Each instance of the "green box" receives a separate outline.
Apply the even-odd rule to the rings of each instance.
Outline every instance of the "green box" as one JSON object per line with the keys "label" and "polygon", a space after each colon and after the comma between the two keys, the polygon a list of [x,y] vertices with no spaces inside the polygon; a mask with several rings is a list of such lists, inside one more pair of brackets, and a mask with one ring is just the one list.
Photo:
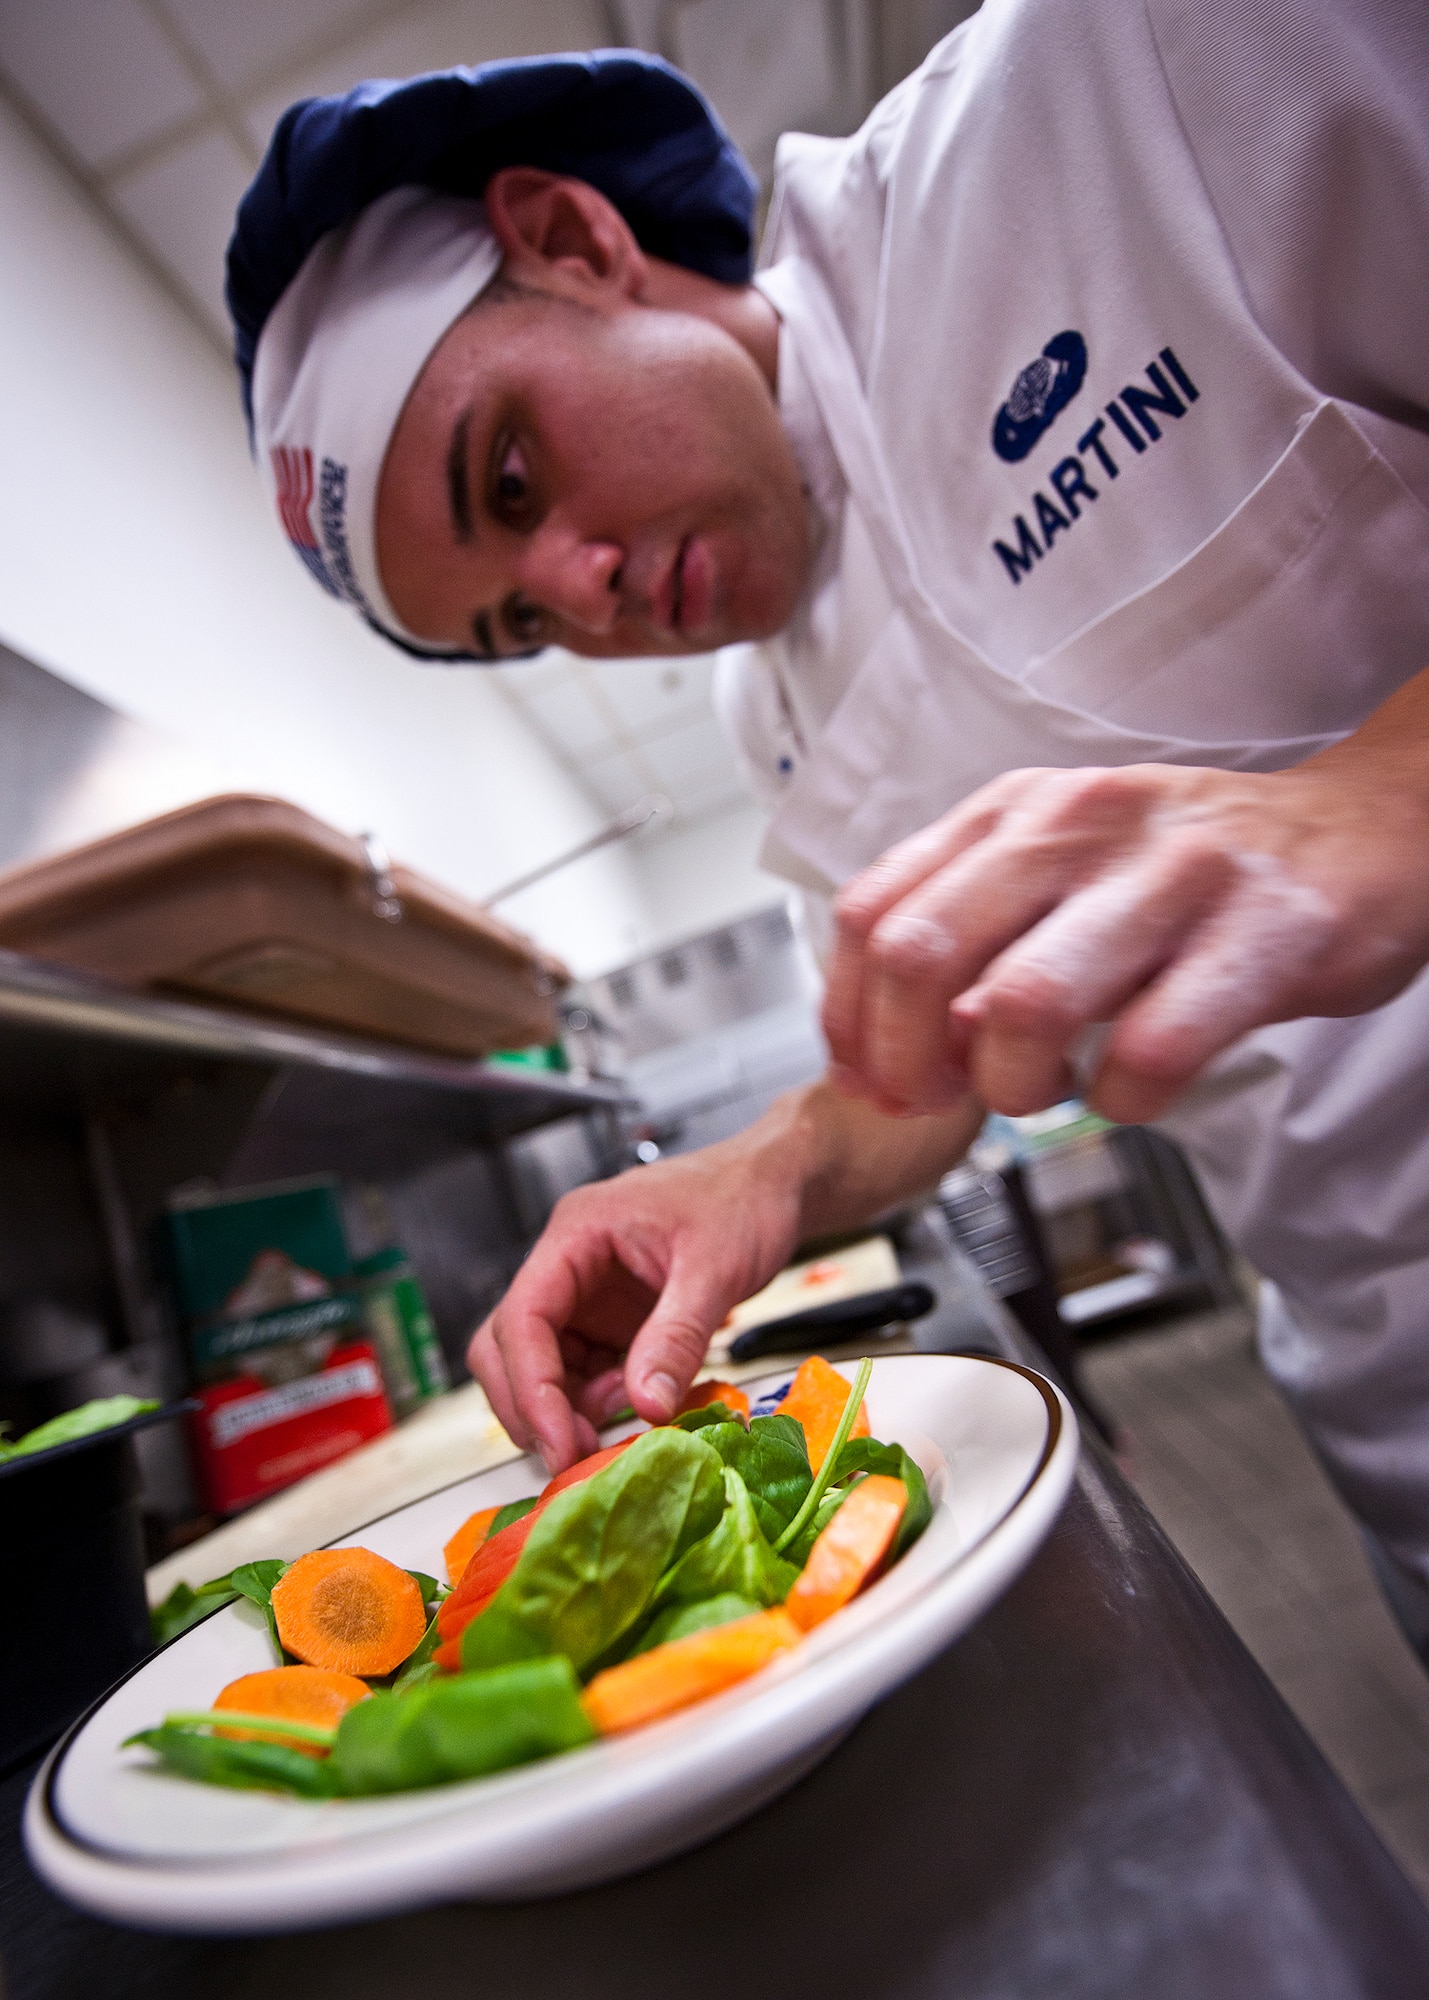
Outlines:
{"label": "green box", "polygon": [[344,1231],[337,1182],[326,1176],[250,1189],[176,1197],[166,1216],[168,1248],[179,1303],[188,1325],[194,1365],[202,1377],[239,1370],[247,1353],[361,1326],[361,1303],[352,1289],[353,1269]]}

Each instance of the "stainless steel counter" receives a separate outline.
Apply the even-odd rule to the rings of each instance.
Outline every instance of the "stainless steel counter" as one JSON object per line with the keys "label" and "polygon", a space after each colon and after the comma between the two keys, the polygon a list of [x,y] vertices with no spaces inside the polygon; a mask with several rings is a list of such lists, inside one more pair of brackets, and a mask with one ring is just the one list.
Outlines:
{"label": "stainless steel counter", "polygon": [[1113,1467],[1090,1451],[1063,1519],[1028,1572],[976,1629],[870,1715],[822,1768],[744,1825],[683,1859],[595,1892],[512,1908],[453,1907],[316,1935],[241,1942],[171,1940],[118,1931],[65,1910],[28,1875],[15,1831],[24,1780],[1,1787],[0,1944],[8,2000],[269,1999],[277,1992],[336,2000],[799,2000],[817,1994],[878,2000],[1336,2000],[1429,1997],[1429,1916],[1337,1780]]}

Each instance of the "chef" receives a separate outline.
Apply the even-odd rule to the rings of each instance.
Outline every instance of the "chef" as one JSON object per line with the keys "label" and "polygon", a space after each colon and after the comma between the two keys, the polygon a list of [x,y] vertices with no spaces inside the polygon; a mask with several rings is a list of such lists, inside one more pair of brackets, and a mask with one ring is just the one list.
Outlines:
{"label": "chef", "polygon": [[1016,1114],[1078,1091],[1112,1119],[1155,1119],[1185,1145],[1229,1234],[1263,1276],[1261,1350],[1429,1642],[1429,512],[1429,16],[1379,0],[1327,9],[1309,0],[990,0],[846,140],[785,138],[758,273],[746,271],[753,184],[702,100],[662,65],[626,54],[489,67],[294,107],[240,213],[229,278],[259,466],[286,534],[317,580],[399,644],[429,656],[499,660],[555,643],[595,657],[722,648],[718,698],[770,822],[765,861],[800,886],[827,945],[830,1073],[732,1140],[568,1195],[471,1349],[472,1364],[512,1436],[558,1468],[594,1446],[595,1425],[627,1400],[652,1421],[672,1412],[718,1321],[812,1234],[850,1226],[929,1185],[961,1155],[988,1106]]}

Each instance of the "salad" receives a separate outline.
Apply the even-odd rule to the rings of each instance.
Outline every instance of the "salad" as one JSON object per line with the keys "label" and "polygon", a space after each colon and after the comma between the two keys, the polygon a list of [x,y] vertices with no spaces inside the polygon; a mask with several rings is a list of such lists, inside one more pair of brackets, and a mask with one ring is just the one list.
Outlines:
{"label": "salad", "polygon": [[487,1775],[643,1726],[740,1683],[795,1646],[904,1554],[932,1518],[924,1476],[903,1447],[871,1438],[863,1398],[872,1363],[864,1361],[852,1389],[825,1360],[806,1360],[772,1415],[751,1417],[744,1392],[726,1383],[702,1384],[678,1418],[599,1452],[550,1481],[542,1493],[470,1516],[445,1545],[449,1587],[360,1547],[318,1550],[292,1562],[253,1562],[194,1591],[182,1584],[154,1615],[157,1636],[168,1639],[222,1603],[246,1597],[264,1610],[279,1663],[229,1683],[206,1708],[176,1713],[129,1739],[190,1780],[325,1799],[403,1791]]}

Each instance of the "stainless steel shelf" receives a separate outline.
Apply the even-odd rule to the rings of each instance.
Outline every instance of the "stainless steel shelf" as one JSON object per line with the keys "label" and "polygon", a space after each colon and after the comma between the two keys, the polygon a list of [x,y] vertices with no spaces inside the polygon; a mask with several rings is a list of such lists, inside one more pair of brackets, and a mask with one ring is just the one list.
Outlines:
{"label": "stainless steel shelf", "polygon": [[386,1129],[381,1150],[390,1169],[392,1147],[409,1154],[426,1150],[428,1141],[491,1145],[561,1118],[608,1110],[626,1101],[619,1086],[509,1070],[202,1005],[129,991],[63,968],[0,950],[0,1109],[86,1115],[99,1102],[133,1101],[183,1078],[212,1080],[225,1075],[268,1098],[267,1110],[287,1125],[302,1124],[319,1144],[369,1131],[377,1120]]}

